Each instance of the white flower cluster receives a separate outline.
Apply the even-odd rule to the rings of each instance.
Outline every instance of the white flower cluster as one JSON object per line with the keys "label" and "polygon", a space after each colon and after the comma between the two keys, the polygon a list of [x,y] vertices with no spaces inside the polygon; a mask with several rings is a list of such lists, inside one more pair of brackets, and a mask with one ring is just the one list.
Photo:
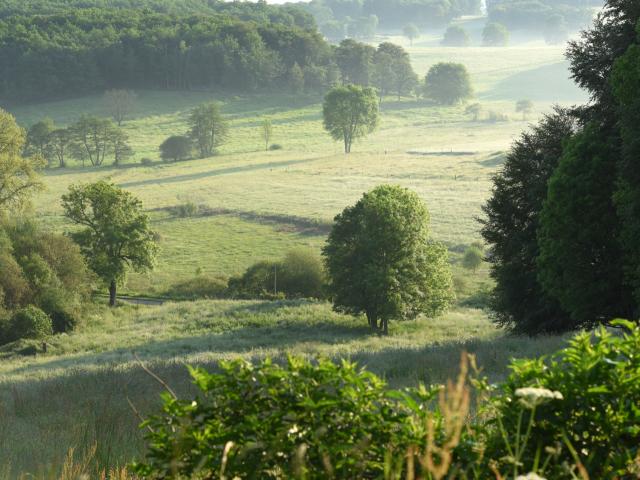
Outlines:
{"label": "white flower cluster", "polygon": [[521,401],[526,407],[531,408],[553,400],[562,400],[563,396],[560,392],[551,390],[544,388],[527,387],[525,388],[520,388],[515,391],[515,395],[520,398]]}
{"label": "white flower cluster", "polygon": [[522,475],[518,476],[515,480],[546,480],[546,479],[540,476],[535,473],[531,472],[526,475]]}

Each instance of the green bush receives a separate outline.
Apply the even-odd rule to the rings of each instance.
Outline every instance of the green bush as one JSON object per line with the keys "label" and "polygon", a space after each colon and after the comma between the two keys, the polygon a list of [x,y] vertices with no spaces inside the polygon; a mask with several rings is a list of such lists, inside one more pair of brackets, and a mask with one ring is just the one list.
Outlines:
{"label": "green bush", "polygon": [[[512,364],[513,372],[503,386],[495,401],[497,416],[505,430],[513,432],[517,430],[522,401],[517,401],[519,389],[530,387],[559,392],[563,400],[547,402],[533,410],[533,422],[527,446],[519,461],[531,466],[540,448],[561,446],[555,468],[546,472],[549,478],[569,478],[561,464],[575,464],[573,449],[592,478],[638,478],[624,475],[631,473],[631,466],[640,453],[640,326],[627,322],[618,322],[617,326],[629,330],[612,333],[601,327],[595,334],[587,332],[579,334],[572,339],[567,348],[548,358],[517,361]],[[504,449],[504,442],[495,434],[489,443],[487,453],[496,459]]]}
{"label": "green bush", "polygon": [[196,216],[199,210],[198,206],[192,202],[187,202],[187,203],[176,206],[174,209],[176,215],[181,218],[188,218]]}
{"label": "green bush", "polygon": [[[324,359],[316,363],[290,358],[283,368],[267,360],[255,366],[243,361],[221,362],[221,372],[213,375],[201,369],[190,369],[200,393],[195,399],[179,400],[165,394],[163,413],[142,424],[149,428],[147,458],[134,469],[145,478],[400,478],[501,478],[606,479],[637,478],[640,455],[640,326],[628,322],[616,322],[615,326],[626,329],[611,333],[604,329],[577,335],[564,350],[544,359],[516,361],[511,365],[513,372],[502,385],[490,386],[485,378],[467,377],[467,367],[476,367],[472,357],[464,355],[459,380],[443,387],[388,390],[381,379],[346,362],[337,365]],[[478,409],[470,417],[471,384],[477,389]]]}
{"label": "green bush", "polygon": [[[346,362],[336,365],[329,361],[320,361],[316,366],[305,360],[290,359],[283,368],[267,361],[257,366],[241,361],[221,362],[221,374],[211,374],[201,369],[190,369],[201,395],[193,401],[181,401],[165,396],[163,416],[155,417],[146,423],[154,430],[148,435],[149,449],[145,462],[136,466],[137,473],[148,478],[218,478],[218,472],[224,471],[228,478],[379,478],[384,474],[385,457],[391,445],[408,447],[407,440],[418,440],[409,409],[399,407],[399,402],[379,378]],[[421,399],[426,400],[434,393],[424,390]]]}
{"label": "green bush", "polygon": [[9,337],[10,341],[21,339],[39,339],[44,338],[53,334],[53,327],[51,318],[39,308],[31,305],[30,305],[15,312],[11,317],[9,329]]}
{"label": "green bush", "polygon": [[281,268],[279,263],[268,261],[260,261],[249,267],[241,277],[232,277],[229,281],[229,290],[232,296],[239,298],[271,298],[276,296],[276,289],[277,287],[275,283],[277,270]]}
{"label": "green bush", "polygon": [[283,146],[279,144],[273,144],[269,146],[269,150],[273,151],[282,150],[283,148]]}
{"label": "green bush", "polygon": [[228,285],[226,280],[222,278],[200,275],[193,278],[175,284],[167,290],[166,295],[175,298],[190,300],[201,299],[214,299],[225,298],[227,295],[227,289]]}
{"label": "green bush", "polygon": [[49,289],[41,294],[39,301],[39,307],[51,318],[52,322],[53,332],[58,333],[69,332],[75,329],[79,321],[76,307],[70,300],[65,292],[58,289]]}
{"label": "green bush", "polygon": [[278,290],[282,292],[289,298],[322,298],[325,282],[322,262],[320,256],[309,249],[300,248],[289,251],[281,263],[278,275]]}

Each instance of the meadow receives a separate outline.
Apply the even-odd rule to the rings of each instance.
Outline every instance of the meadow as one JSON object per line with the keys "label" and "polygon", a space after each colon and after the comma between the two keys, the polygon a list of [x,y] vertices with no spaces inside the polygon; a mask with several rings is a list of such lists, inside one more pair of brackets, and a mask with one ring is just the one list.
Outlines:
{"label": "meadow", "polygon": [[[63,218],[59,200],[70,184],[109,179],[141,198],[161,241],[158,267],[149,274],[131,274],[124,292],[145,295],[161,295],[175,282],[193,277],[197,270],[210,275],[232,276],[258,260],[279,258],[296,245],[320,250],[333,217],[379,183],[396,183],[416,191],[429,207],[433,236],[450,247],[458,297],[455,308],[438,319],[392,324],[389,339],[369,334],[364,320],[333,313],[327,303],[302,302],[204,301],[147,306],[123,305],[112,311],[94,304],[77,332],[52,338],[46,352],[27,357],[16,353],[28,343],[0,351],[0,437],[1,479],[26,470],[45,477],[60,467],[69,448],[76,446],[78,455],[94,444],[99,465],[123,465],[144,451],[138,420],[126,398],[145,416],[158,407],[160,387],[139,368],[134,352],[180,393],[191,392],[185,364],[203,364],[211,367],[224,358],[281,358],[287,354],[349,358],[383,376],[393,386],[441,382],[454,375],[461,349],[471,351],[493,381],[503,378],[510,358],[541,355],[561,347],[564,337],[524,338],[509,336],[491,323],[481,296],[490,284],[486,267],[474,275],[456,264],[464,247],[480,239],[477,218],[491,190],[491,180],[512,140],[555,102],[567,106],[585,99],[569,81],[562,48],[527,41],[508,48],[442,48],[435,35],[425,36],[411,46],[398,36],[387,37],[406,46],[421,77],[431,64],[444,60],[464,63],[471,73],[477,100],[485,110],[508,114],[508,122],[473,121],[462,106],[436,107],[421,100],[384,98],[380,129],[356,145],[350,156],[322,130],[320,97],[309,95],[258,94],[238,95],[227,92],[139,92],[135,113],[124,124],[136,154],[122,167],[49,169],[44,173],[47,189],[35,199],[34,215],[49,228],[62,232],[70,228]],[[220,101],[231,122],[231,138],[214,158],[162,164],[157,147],[168,136],[185,132],[188,109],[210,100]],[[98,96],[20,106],[9,109],[24,126],[47,116],[64,126],[84,113],[105,115],[102,97]],[[282,144],[283,150],[265,152],[258,125],[266,116],[274,122],[274,143]],[[514,111],[516,100],[533,99],[536,111],[526,120]],[[201,207],[195,215],[184,218],[176,208],[189,202]]]}

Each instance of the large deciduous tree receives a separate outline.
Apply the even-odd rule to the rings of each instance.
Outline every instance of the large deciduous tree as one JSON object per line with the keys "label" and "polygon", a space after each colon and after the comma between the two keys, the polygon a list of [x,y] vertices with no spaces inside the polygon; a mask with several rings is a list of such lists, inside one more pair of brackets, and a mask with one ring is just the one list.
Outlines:
{"label": "large deciduous tree", "polygon": [[493,314],[497,323],[519,333],[537,333],[561,331],[571,327],[571,321],[555,299],[544,292],[538,280],[537,258],[539,254],[537,234],[540,214],[547,195],[547,184],[559,162],[565,140],[575,132],[576,120],[565,110],[557,109],[554,113],[545,117],[539,124],[523,134],[513,145],[500,172],[493,179],[494,186],[492,196],[483,209],[485,214],[482,224],[482,234],[489,247],[487,258],[491,265],[491,277],[497,282],[492,297]]}
{"label": "large deciduous tree", "polygon": [[374,89],[351,85],[344,87],[335,87],[325,96],[323,107],[324,127],[336,141],[343,140],[345,153],[350,153],[353,141],[374,131],[379,121],[379,112],[377,95]]}
{"label": "large deciduous tree", "polygon": [[384,95],[394,92],[399,98],[403,95],[410,94],[418,83],[418,78],[412,67],[409,55],[402,47],[389,42],[384,42],[379,45],[373,57],[373,84],[378,90],[381,100]]}
{"label": "large deciduous tree", "polygon": [[549,182],[548,194],[540,216],[540,226],[538,234],[540,253],[538,260],[539,278],[546,293],[557,299],[565,311],[571,315],[574,327],[587,327],[616,318],[631,318],[633,313],[630,289],[624,285],[622,254],[618,241],[620,226],[613,201],[613,191],[616,175],[617,145],[594,125],[589,125],[584,131],[578,134],[568,143],[558,166]]}
{"label": "large deciduous tree", "polygon": [[107,157],[113,150],[112,137],[115,127],[110,119],[103,119],[91,116],[82,115],[78,121],[69,128],[73,138],[72,149],[72,154],[76,159],[81,160],[84,166],[86,160],[88,160],[92,166],[101,166]]}
{"label": "large deciduous tree", "polygon": [[199,151],[201,158],[205,158],[214,155],[218,147],[224,143],[228,137],[229,130],[228,123],[221,113],[220,106],[216,103],[208,103],[210,104],[201,105],[193,109],[190,114],[188,119],[189,131],[189,136],[197,147]]}
{"label": "large deciduous tree", "polygon": [[473,94],[473,90],[468,72],[464,65],[455,63],[439,63],[431,67],[425,78],[424,91],[425,96],[439,104],[446,105],[452,105],[470,98]]}
{"label": "large deciduous tree", "polygon": [[117,286],[124,281],[128,269],[132,268],[136,271],[143,271],[153,267],[157,249],[153,233],[150,229],[147,215],[143,213],[141,202],[131,194],[110,183],[101,181],[84,185],[71,185],[69,192],[62,197],[62,204],[67,218],[83,228],[71,235],[80,246],[90,267],[104,282],[109,288],[109,305],[115,307],[116,301]]}
{"label": "large deciduous tree", "polygon": [[23,129],[18,126],[13,116],[0,108],[0,213],[19,210],[27,204],[31,195],[43,187],[38,171],[44,166],[44,160],[41,156],[23,157],[23,151],[26,137]]}
{"label": "large deciduous tree", "polygon": [[346,39],[341,42],[335,52],[335,59],[340,71],[343,84],[355,84],[363,86],[370,86],[371,78],[373,67],[373,57],[376,51],[372,46],[364,44],[352,39]]}
{"label": "large deciduous tree", "polygon": [[435,316],[447,308],[453,299],[451,274],[446,247],[429,239],[429,216],[425,205],[415,193],[398,186],[382,185],[365,194],[357,204],[347,208],[337,217],[323,252],[329,280],[329,288],[336,310],[353,314],[365,314],[372,329],[380,328],[386,335],[389,320],[400,320],[416,318],[420,314]]}

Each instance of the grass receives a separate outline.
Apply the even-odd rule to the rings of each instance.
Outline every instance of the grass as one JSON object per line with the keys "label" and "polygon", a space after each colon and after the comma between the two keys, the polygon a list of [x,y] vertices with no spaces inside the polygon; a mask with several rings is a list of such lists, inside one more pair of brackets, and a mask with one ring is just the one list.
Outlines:
{"label": "grass", "polygon": [[364,320],[334,313],[326,303],[234,301],[201,301],[151,307],[123,306],[112,312],[97,311],[77,333],[53,338],[46,353],[27,358],[0,352],[0,430],[3,440],[0,444],[0,457],[16,471],[34,471],[59,467],[68,448],[74,446],[81,448],[97,445],[97,461],[104,466],[122,465],[143,452],[142,436],[137,426],[139,422],[127,402],[127,396],[144,416],[157,410],[160,389],[137,365],[134,352],[183,396],[192,393],[184,364],[196,364],[214,368],[217,361],[230,358],[258,359],[267,356],[281,360],[285,354],[317,357],[348,358],[381,375],[393,386],[413,385],[418,382],[437,383],[455,375],[460,352],[464,349],[477,355],[479,363],[494,382],[505,376],[507,362],[513,357],[534,356],[559,349],[564,339],[558,337],[532,339],[507,336],[492,325],[481,310],[457,308],[442,317],[393,324],[390,338],[369,334]]}
{"label": "grass", "polygon": [[[322,129],[320,97],[312,95],[256,94],[236,95],[225,92],[140,92],[135,113],[124,124],[136,154],[124,167],[49,169],[45,174],[47,189],[34,200],[34,216],[56,232],[71,228],[62,216],[60,197],[72,183],[109,179],[139,196],[151,217],[153,227],[159,234],[161,251],[155,271],[148,274],[131,274],[124,293],[161,294],[173,283],[193,277],[199,267],[205,274],[231,276],[258,260],[278,258],[297,245],[319,250],[334,216],[379,183],[396,183],[415,190],[429,206],[433,236],[449,246],[460,301],[450,313],[436,319],[393,324],[389,339],[369,334],[362,319],[335,314],[326,303],[205,301],[149,307],[123,306],[112,312],[94,305],[75,334],[52,337],[47,353],[31,357],[16,355],[16,347],[0,349],[0,477],[13,478],[22,470],[41,475],[59,469],[70,446],[81,456],[96,445],[96,462],[109,468],[124,464],[143,452],[143,442],[127,398],[145,415],[157,409],[159,388],[136,364],[134,351],[183,395],[191,392],[185,366],[189,362],[214,368],[219,359],[276,357],[290,354],[354,359],[387,379],[394,386],[440,382],[454,375],[462,348],[474,352],[492,380],[503,378],[511,357],[535,356],[559,348],[563,337],[531,339],[507,336],[492,325],[481,307],[489,284],[486,268],[473,275],[457,264],[464,246],[480,239],[477,218],[491,190],[491,178],[500,167],[506,150],[517,135],[556,102],[566,105],[583,100],[583,95],[569,83],[561,48],[529,42],[506,48],[441,48],[438,34],[424,36],[409,49],[420,76],[436,61],[457,61],[467,65],[483,110],[509,114],[509,122],[472,121],[461,106],[437,107],[420,100],[387,98],[383,103],[380,130],[358,143],[347,157]],[[215,157],[172,164],[160,163],[157,146],[168,136],[185,132],[188,109],[208,100],[219,100],[231,122],[231,138]],[[21,106],[11,110],[22,124],[29,125],[46,116],[65,126],[84,113],[106,115],[101,96]],[[264,152],[258,125],[267,116],[274,124],[273,142],[284,145],[281,151]],[[520,98],[534,99],[535,112],[524,122],[513,109]],[[196,215],[184,218],[176,214],[176,207],[188,203],[201,207]],[[140,165],[141,158],[153,159],[152,165]],[[480,26],[473,24],[471,30],[476,40]],[[401,37],[389,36],[390,40],[408,45]]]}

